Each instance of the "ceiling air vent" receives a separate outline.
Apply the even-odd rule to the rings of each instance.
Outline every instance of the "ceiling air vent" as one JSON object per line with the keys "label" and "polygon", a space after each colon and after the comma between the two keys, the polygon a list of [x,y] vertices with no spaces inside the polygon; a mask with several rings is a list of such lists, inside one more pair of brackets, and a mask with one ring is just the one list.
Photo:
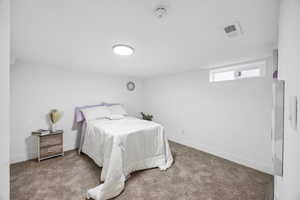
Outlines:
{"label": "ceiling air vent", "polygon": [[236,37],[242,35],[242,32],[241,27],[239,22],[236,22],[232,24],[225,27],[224,30],[227,36],[230,38]]}

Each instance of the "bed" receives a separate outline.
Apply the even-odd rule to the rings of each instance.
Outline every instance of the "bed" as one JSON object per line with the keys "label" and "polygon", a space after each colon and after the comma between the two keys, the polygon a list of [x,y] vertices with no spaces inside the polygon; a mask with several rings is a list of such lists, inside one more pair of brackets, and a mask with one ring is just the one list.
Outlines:
{"label": "bed", "polygon": [[120,194],[124,188],[126,179],[130,176],[130,173],[134,171],[158,167],[161,170],[166,170],[172,165],[173,159],[167,139],[162,125],[151,121],[141,120],[137,118],[126,115],[126,116],[116,119],[103,118],[94,120],[88,120],[83,123],[82,130],[82,138],[80,144],[79,152],[82,152],[90,157],[98,166],[102,167],[101,179],[104,183],[87,191],[87,198],[92,198],[96,200],[104,200],[112,198]]}

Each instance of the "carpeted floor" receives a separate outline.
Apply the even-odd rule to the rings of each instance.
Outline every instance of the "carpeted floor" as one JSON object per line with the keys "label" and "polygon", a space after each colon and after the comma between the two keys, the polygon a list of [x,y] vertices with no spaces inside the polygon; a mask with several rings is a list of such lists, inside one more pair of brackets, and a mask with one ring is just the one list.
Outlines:
{"label": "carpeted floor", "polygon": [[[188,147],[171,142],[170,144],[175,159],[175,163],[169,170],[165,172],[158,169],[151,169],[133,173],[127,182],[124,192],[114,199],[119,200],[265,200],[272,191],[273,177],[257,171],[211,155]],[[79,156],[76,151],[66,152],[65,156],[46,160],[39,163],[36,161],[28,161],[21,163],[15,164],[11,166],[11,200],[84,200],[86,190],[99,184],[99,180],[101,169],[94,164],[87,156],[83,155]]]}

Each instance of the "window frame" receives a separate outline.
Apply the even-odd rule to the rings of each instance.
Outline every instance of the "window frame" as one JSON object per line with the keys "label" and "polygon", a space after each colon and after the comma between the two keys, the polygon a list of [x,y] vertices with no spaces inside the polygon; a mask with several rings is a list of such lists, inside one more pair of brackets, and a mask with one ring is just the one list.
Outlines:
{"label": "window frame", "polygon": [[[245,63],[232,65],[230,66],[222,67],[210,70],[209,73],[209,82],[217,82],[232,81],[244,79],[259,78],[265,77],[266,73],[267,61],[265,60],[259,60],[261,61],[256,61]],[[229,71],[234,71],[234,79],[222,80],[215,80],[215,74],[225,72],[231,72]],[[242,77],[242,71],[252,70],[253,69],[259,69],[260,71],[260,75],[258,76],[246,77]]]}

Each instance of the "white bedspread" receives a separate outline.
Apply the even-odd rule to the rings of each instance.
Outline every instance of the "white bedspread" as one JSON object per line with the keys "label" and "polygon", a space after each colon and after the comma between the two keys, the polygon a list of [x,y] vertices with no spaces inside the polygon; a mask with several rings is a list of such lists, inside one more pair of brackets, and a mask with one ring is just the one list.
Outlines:
{"label": "white bedspread", "polygon": [[87,197],[97,200],[105,200],[116,196],[121,193],[124,188],[126,178],[131,172],[144,169],[158,167],[162,170],[165,170],[171,166],[173,162],[173,158],[169,146],[168,141],[164,133],[164,129],[160,124],[131,117],[127,117],[120,120],[108,120],[106,119],[89,122],[86,125],[85,138],[83,142],[82,151],[94,160],[99,166],[103,166],[101,174],[101,179],[104,183],[92,189],[88,190]]}

